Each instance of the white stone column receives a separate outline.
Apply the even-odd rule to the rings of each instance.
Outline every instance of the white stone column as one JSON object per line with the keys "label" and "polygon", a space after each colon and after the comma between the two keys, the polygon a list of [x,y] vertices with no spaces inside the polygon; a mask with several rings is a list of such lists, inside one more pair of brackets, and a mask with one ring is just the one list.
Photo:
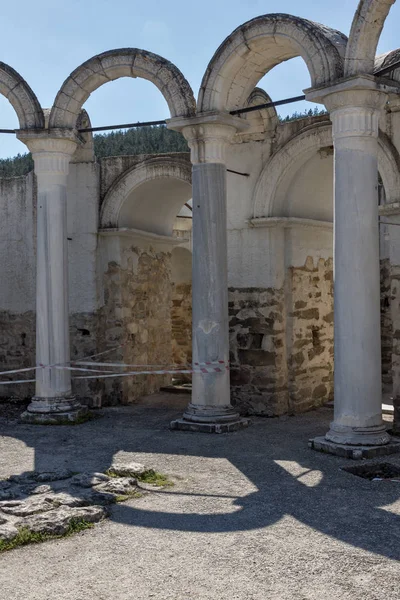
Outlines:
{"label": "white stone column", "polygon": [[20,132],[19,138],[25,142],[32,153],[37,181],[37,245],[36,300],[36,365],[45,367],[36,370],[36,394],[27,410],[22,416],[23,421],[33,423],[47,423],[73,421],[82,416],[86,411],[74,397],[71,390],[71,371],[55,368],[51,365],[69,365],[70,358],[68,288],[68,256],[66,194],[67,178],[70,160],[76,148],[76,142],[70,137],[50,137],[44,134],[38,135]]}
{"label": "white stone column", "polygon": [[[180,127],[190,146],[193,166],[193,250],[192,267],[193,363],[196,370],[192,377],[192,399],[182,418],[171,424],[172,429],[179,429],[221,433],[235,430],[248,425],[248,419],[241,419],[230,403],[229,350],[228,292],[227,267],[227,201],[225,151],[227,145],[241,124],[239,119],[218,115],[209,117],[198,117],[191,120],[191,124]],[[197,362],[210,372],[198,372],[202,367],[196,367]],[[214,363],[208,366],[204,363]]]}
{"label": "white stone column", "polygon": [[334,179],[334,419],[325,440],[334,444],[356,446],[378,446],[387,444],[390,440],[382,420],[380,311],[380,273],[379,250],[378,195],[378,167],[377,163],[379,118],[385,103],[387,96],[371,77],[358,77],[339,84],[329,89],[309,94],[308,99],[315,100],[315,94],[322,95],[332,121],[335,157]]}

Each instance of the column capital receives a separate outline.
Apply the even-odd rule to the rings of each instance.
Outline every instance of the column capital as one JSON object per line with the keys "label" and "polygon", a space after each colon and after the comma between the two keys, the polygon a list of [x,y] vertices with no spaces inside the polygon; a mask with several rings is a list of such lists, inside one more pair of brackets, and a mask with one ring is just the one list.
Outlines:
{"label": "column capital", "polygon": [[225,154],[226,148],[230,141],[237,132],[247,129],[250,125],[245,120],[231,115],[229,113],[209,112],[200,114],[192,118],[175,118],[167,120],[167,127],[182,133],[186,139],[191,150],[191,159],[193,164],[206,163],[225,163]]}
{"label": "column capital", "polygon": [[374,108],[378,110],[382,109],[390,94],[398,94],[400,90],[400,86],[393,82],[393,86],[388,84],[371,75],[361,75],[339,80],[335,84],[325,87],[315,88],[311,88],[304,90],[307,101],[324,104],[329,112],[348,106],[354,106]]}
{"label": "column capital", "polygon": [[[354,138],[377,138],[379,131],[379,119],[390,94],[394,92],[395,88],[380,82],[374,76],[357,76],[340,81],[330,87],[306,90],[306,100],[323,103],[329,112],[333,127],[333,137],[336,143],[340,139],[345,139]],[[353,144],[358,142],[353,139]]]}
{"label": "column capital", "polygon": [[26,145],[32,154],[35,165],[35,172],[37,176],[43,173],[58,173],[61,175],[68,175],[69,163],[80,141],[74,131],[67,129],[56,129],[52,130],[43,130],[39,132],[35,132],[31,130],[19,130],[16,137]]}

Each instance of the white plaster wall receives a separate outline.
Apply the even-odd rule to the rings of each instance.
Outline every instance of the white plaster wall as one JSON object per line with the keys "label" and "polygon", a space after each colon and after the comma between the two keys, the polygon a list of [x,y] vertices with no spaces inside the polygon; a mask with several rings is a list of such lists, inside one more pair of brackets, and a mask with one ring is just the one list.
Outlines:
{"label": "white plaster wall", "polygon": [[6,310],[15,313],[23,313],[35,309],[35,287],[36,275],[35,238],[36,234],[34,196],[34,177],[32,172],[27,175],[14,178],[0,179],[0,283],[0,310]]}
{"label": "white plaster wall", "polygon": [[[248,142],[237,144],[233,144],[228,148],[226,160],[226,168],[250,175],[247,177],[227,172],[227,217],[228,239],[228,287],[259,287],[263,288],[274,287],[280,287],[283,283],[283,260],[284,256],[283,235],[282,231],[267,229],[256,229],[250,226],[249,222],[253,215],[253,192],[264,165],[270,153],[270,141]],[[276,268],[280,263],[282,268]]]}
{"label": "white plaster wall", "polygon": [[228,283],[229,287],[245,288],[249,287],[268,288],[281,288],[284,280],[284,228],[251,228],[247,227],[239,230],[228,230]]}
{"label": "white plaster wall", "polygon": [[155,233],[161,235],[171,235],[175,219],[184,204],[191,199],[192,191],[191,185],[183,181],[173,178],[160,178],[146,182],[131,192],[125,200],[121,208],[118,219],[118,227],[124,227],[138,229]]}
{"label": "white plaster wall", "polygon": [[235,144],[231,145],[227,150],[226,163],[227,168],[242,173],[250,174],[248,177],[227,172],[227,224],[228,230],[239,230],[247,227],[247,222],[253,215],[253,202],[252,197],[254,189],[261,172],[262,168],[270,153],[270,144],[265,142],[247,142],[249,143]]}
{"label": "white plaster wall", "polygon": [[[255,188],[263,168],[270,155],[270,142],[252,142],[231,145],[227,153],[227,168],[250,174],[248,178],[231,173],[227,174],[228,280],[229,287],[255,287],[266,288],[271,287],[279,289],[283,286],[286,266],[303,266],[309,256],[316,260],[320,258],[326,259],[332,256],[333,235],[330,228],[295,226],[253,227],[248,223],[253,216],[253,197]],[[299,160],[284,177],[277,189],[274,204],[277,214],[329,222],[333,222],[333,156],[328,148],[310,153],[306,156],[299,154]]]}
{"label": "white plaster wall", "polygon": [[308,257],[313,258],[315,266],[320,258],[327,260],[333,256],[333,229],[314,227],[294,226],[286,230],[286,239],[285,248],[286,246],[285,258],[286,266],[299,267],[304,267]]}
{"label": "white plaster wall", "polygon": [[333,222],[333,154],[328,154],[324,151],[318,151],[310,157],[308,161],[297,170],[290,182],[290,185],[283,200],[284,214],[288,216],[302,217]]}
{"label": "white plaster wall", "polygon": [[74,313],[91,312],[97,309],[97,274],[96,270],[97,252],[97,240],[99,205],[99,166],[93,162],[71,164],[68,179],[67,200],[68,232],[69,264],[69,292],[70,312]]}
{"label": "white plaster wall", "polygon": [[187,283],[191,283],[192,279],[192,253],[188,249],[181,247],[177,247],[172,250],[171,271],[171,281],[176,284]]}

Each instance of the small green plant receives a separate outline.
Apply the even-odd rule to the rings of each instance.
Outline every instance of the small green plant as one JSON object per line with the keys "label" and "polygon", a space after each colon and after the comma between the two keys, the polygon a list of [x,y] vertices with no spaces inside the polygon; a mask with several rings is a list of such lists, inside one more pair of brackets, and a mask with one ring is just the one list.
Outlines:
{"label": "small green plant", "polygon": [[149,469],[136,476],[137,480],[141,482],[162,487],[169,487],[174,485],[172,481],[169,480],[167,476],[161,473],[157,472],[152,469]]}
{"label": "small green plant", "polygon": [[126,474],[122,476],[115,473],[112,469],[109,469],[104,473],[108,476],[112,478],[130,477],[135,478],[140,482],[162,487],[169,487],[174,485],[172,481],[169,480],[167,476],[152,469],[148,469],[143,472],[138,474],[133,471]]}
{"label": "small green plant", "polygon": [[25,545],[42,543],[46,541],[67,537],[93,527],[94,524],[83,520],[75,519],[70,522],[67,530],[64,534],[56,535],[33,532],[26,527],[20,528],[17,536],[10,540],[0,540],[0,552],[4,552]]}
{"label": "small green plant", "polygon": [[132,492],[121,495],[118,495],[114,497],[116,503],[122,503],[132,498],[139,498],[143,496],[142,492],[138,492],[134,491],[136,492]]}

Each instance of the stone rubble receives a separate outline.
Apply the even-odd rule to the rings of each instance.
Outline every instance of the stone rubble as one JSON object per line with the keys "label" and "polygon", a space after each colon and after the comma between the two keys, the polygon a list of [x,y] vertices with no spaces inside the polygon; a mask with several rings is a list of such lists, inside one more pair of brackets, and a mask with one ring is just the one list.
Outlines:
{"label": "stone rubble", "polygon": [[[138,490],[137,480],[133,475],[140,475],[147,470],[145,466],[138,463],[130,463],[125,465],[118,464],[112,465],[108,471],[109,475],[96,472],[75,473],[65,470],[50,472],[28,472],[21,475],[13,475],[8,480],[0,481],[0,542],[10,542],[16,537],[21,529],[36,533],[48,535],[62,535],[68,532],[71,525],[77,522],[96,523],[107,517],[109,513],[109,506],[124,497],[133,496]],[[50,482],[46,484],[37,485],[42,482]]]}

